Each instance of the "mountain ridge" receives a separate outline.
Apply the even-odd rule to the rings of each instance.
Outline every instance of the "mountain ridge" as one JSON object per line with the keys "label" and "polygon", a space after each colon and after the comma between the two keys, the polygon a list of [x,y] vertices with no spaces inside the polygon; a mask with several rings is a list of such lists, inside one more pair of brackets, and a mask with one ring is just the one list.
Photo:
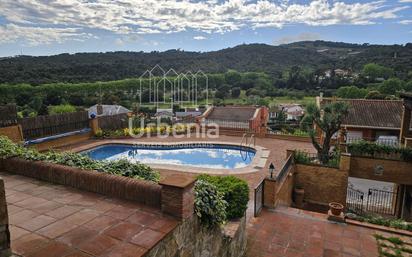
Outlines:
{"label": "mountain ridge", "polygon": [[264,72],[274,77],[278,77],[284,71],[294,66],[299,66],[313,70],[323,70],[335,68],[348,69],[358,72],[364,64],[371,62],[393,68],[397,74],[405,74],[412,69],[412,43],[401,45],[386,45],[356,44],[340,42],[322,41],[304,41],[276,46],[256,43],[252,44],[244,44],[215,51],[205,52],[183,51],[176,48],[161,52],[157,51],[147,52],[122,51],[98,53],[79,53],[71,54],[65,53],[49,56],[23,56],[0,58],[0,83],[6,83],[15,84],[20,83],[39,84],[61,82],[69,82],[73,83],[116,80],[135,77],[139,77],[145,70],[158,64],[166,69],[173,68],[178,71],[199,70],[209,73],[220,73],[232,69],[242,72],[252,71],[257,72]]}

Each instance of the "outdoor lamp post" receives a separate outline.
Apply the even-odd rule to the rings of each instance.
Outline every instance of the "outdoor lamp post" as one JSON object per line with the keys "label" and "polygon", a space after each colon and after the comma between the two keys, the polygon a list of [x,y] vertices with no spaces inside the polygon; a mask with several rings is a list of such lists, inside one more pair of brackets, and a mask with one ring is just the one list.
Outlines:
{"label": "outdoor lamp post", "polygon": [[273,176],[273,173],[275,169],[275,165],[274,167],[273,163],[270,163],[269,168],[270,177],[272,180]]}

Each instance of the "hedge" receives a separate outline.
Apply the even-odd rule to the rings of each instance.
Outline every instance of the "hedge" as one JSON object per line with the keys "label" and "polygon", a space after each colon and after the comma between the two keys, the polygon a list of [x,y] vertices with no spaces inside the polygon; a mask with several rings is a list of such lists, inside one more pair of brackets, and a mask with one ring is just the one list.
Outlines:
{"label": "hedge", "polygon": [[249,189],[248,184],[244,181],[234,176],[221,176],[199,175],[198,180],[202,181],[206,181],[215,186],[216,186],[217,190],[223,194],[224,199],[227,203],[226,212],[226,218],[230,220],[243,217],[247,208],[249,197]]}

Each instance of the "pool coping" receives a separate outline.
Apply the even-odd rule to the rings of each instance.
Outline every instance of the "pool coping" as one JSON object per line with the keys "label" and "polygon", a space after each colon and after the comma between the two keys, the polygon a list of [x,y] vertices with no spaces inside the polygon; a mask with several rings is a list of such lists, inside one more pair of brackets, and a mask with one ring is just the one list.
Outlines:
{"label": "pool coping", "polygon": [[[199,174],[204,173],[218,175],[225,175],[244,174],[258,172],[264,168],[268,159],[270,152],[267,148],[257,145],[253,146],[246,146],[256,151],[253,161],[245,167],[233,169],[225,169],[207,168],[190,166],[167,164],[146,164],[149,166],[159,171],[166,170],[179,171],[189,173],[197,173]],[[145,141],[145,142],[130,140],[114,140],[104,140],[92,142],[89,144],[77,147],[70,150],[73,152],[81,152],[105,145],[116,144],[137,145],[147,145],[164,146],[177,145],[181,146],[195,144],[211,144],[216,145],[239,146],[238,143],[229,142],[207,141],[196,141],[174,142],[155,142]]]}

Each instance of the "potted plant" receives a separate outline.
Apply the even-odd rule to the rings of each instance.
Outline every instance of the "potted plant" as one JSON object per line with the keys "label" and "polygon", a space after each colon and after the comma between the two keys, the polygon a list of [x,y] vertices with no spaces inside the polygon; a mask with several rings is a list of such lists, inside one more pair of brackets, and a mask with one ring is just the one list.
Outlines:
{"label": "potted plant", "polygon": [[338,216],[341,214],[344,208],[345,207],[341,204],[336,202],[333,202],[329,203],[330,210],[333,215]]}

